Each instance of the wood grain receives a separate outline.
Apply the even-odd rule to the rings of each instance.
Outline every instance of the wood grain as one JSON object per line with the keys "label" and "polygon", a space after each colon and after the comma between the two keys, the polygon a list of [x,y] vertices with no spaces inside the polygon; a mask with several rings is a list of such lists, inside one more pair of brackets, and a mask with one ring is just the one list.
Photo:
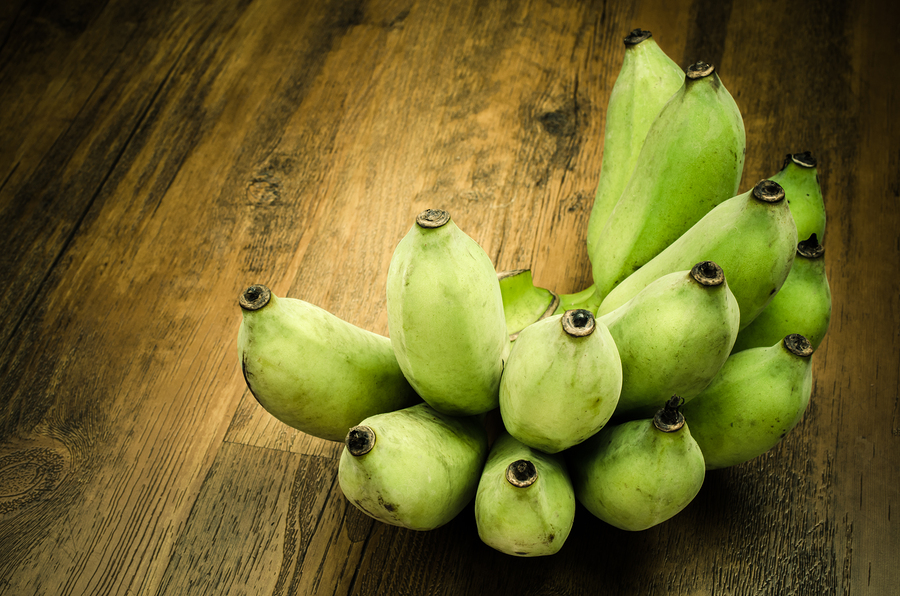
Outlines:
{"label": "wood grain", "polygon": [[[0,594],[109,594],[529,594],[880,595],[896,593],[900,480],[900,134],[897,130],[897,9],[884,0],[792,3],[532,0],[328,0],[316,3],[280,0],[138,1],[61,0],[42,3],[11,2],[0,8],[0,340]],[[699,59],[713,62],[744,115],[748,144],[742,190],[779,170],[785,153],[810,150],[816,158],[827,207],[826,262],[835,307],[829,334],[814,358],[814,393],[803,423],[771,452],[742,466],[710,473],[698,498],[677,518],[639,534],[615,530],[579,508],[574,530],[560,554],[531,561],[504,556],[479,542],[471,506],[444,528],[417,533],[374,522],[347,503],[336,481],[340,444],[309,437],[272,419],[247,392],[236,361],[237,297],[246,285],[265,282],[276,294],[306,299],[363,328],[387,334],[384,286],[392,250],[423,208],[444,208],[487,251],[498,270],[532,268],[536,284],[566,293],[589,286],[584,236],[602,156],[606,103],[623,57],[622,38],[634,27],[650,29],[662,48],[683,67]]]}

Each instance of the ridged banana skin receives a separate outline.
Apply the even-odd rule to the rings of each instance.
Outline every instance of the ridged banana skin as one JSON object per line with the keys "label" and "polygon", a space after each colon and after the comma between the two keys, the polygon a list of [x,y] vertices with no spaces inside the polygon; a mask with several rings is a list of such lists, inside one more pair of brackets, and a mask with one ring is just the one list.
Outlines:
{"label": "ridged banana skin", "polygon": [[626,43],[622,66],[611,91],[607,108],[601,168],[594,200],[588,223],[587,238],[587,250],[589,255],[594,254],[593,247],[630,178],[650,127],[665,104],[684,83],[684,73],[677,63],[667,56],[652,37],[633,45]]}
{"label": "ridged banana skin", "polygon": [[593,280],[601,296],[605,296],[615,287],[662,251],[711,210],[737,193],[743,170],[746,146],[745,130],[739,108],[714,71],[713,73],[698,80],[685,79],[685,83],[665,105],[649,130],[631,177],[590,252]]}
{"label": "ridged banana skin", "polygon": [[691,423],[692,432],[704,455],[708,469],[718,469],[738,465],[762,455],[777,445],[801,420],[810,400],[812,385],[811,357],[801,357],[789,352],[781,342],[773,346],[749,349],[733,354],[707,389],[683,407],[683,414]]}
{"label": "ridged banana skin", "polygon": [[345,445],[339,461],[338,478],[343,494],[356,507],[374,519],[392,525],[420,531],[434,529],[448,523],[474,499],[489,448],[486,431],[477,417],[459,417],[442,414],[426,404],[418,404],[405,409],[368,418],[360,423],[373,429],[376,435],[374,448],[362,456],[353,456]]}
{"label": "ridged banana skin", "polygon": [[489,257],[481,247],[451,220],[439,228],[425,229],[415,224],[394,250],[387,277],[387,306],[389,334],[400,368],[422,399],[441,412],[458,415],[469,415],[483,413],[497,407],[500,378],[510,347],[500,288],[495,269]]}
{"label": "ridged banana skin", "polygon": [[781,288],[772,300],[753,322],[739,333],[732,351],[737,352],[751,348],[772,346],[787,334],[798,333],[807,338],[814,349],[818,349],[827,333],[831,319],[832,305],[832,298],[823,256],[809,258],[798,253],[795,257],[790,273]]}
{"label": "ridged banana skin", "polygon": [[656,279],[671,272],[690,269],[695,263],[706,260],[714,261],[721,267],[740,308],[741,319],[740,328],[745,328],[767,305],[782,286],[790,271],[797,245],[796,229],[787,202],[768,203],[754,199],[752,189],[722,203],[711,211],[668,247],[624,281],[605,297],[598,310],[598,316],[602,316],[620,307]]}
{"label": "ridged banana skin", "polygon": [[[802,240],[808,238],[815,233],[820,243],[824,242],[824,238],[826,223],[826,214],[823,194],[819,183],[816,166],[800,166],[788,154],[782,169],[769,179],[780,184],[784,189],[787,201],[798,231],[798,238]],[[814,163],[807,155],[806,159]]]}
{"label": "ridged banana skin", "polygon": [[503,425],[511,435],[524,444],[547,453],[558,453],[587,439],[603,427],[613,414],[623,382],[621,361],[614,341],[606,326],[595,321],[595,331],[584,337],[571,337],[563,331],[561,323],[562,315],[554,315],[526,327],[513,345],[501,382],[499,404]]}
{"label": "ridged banana skin", "polygon": [[614,416],[632,418],[653,416],[666,396],[678,395],[686,402],[696,396],[711,382],[730,354],[738,333],[740,316],[738,304],[726,281],[716,286],[705,286],[696,281],[688,270],[665,275],[651,283],[627,303],[598,319],[608,327],[618,349],[622,363],[623,385]]}
{"label": "ridged banana skin", "polygon": [[640,419],[607,426],[591,439],[567,452],[567,461],[577,500],[596,517],[618,528],[629,531],[641,531],[662,523],[683,510],[699,493],[705,477],[705,465],[702,452],[693,437],[687,423],[678,431],[669,433],[658,430],[651,419]]}
{"label": "ridged banana skin", "polygon": [[342,442],[349,428],[371,415],[401,409],[421,401],[405,378],[398,365],[389,339],[353,325],[310,303],[294,298],[279,298],[273,294],[263,308],[253,311],[244,310],[237,341],[238,358],[248,387],[262,407],[281,422],[315,437]]}
{"label": "ridged banana skin", "polygon": [[[502,433],[493,444],[479,482],[475,500],[475,518],[479,536],[484,543],[505,554],[523,557],[535,557],[555,554],[562,548],[573,526],[576,508],[574,490],[562,455],[547,454],[526,446],[507,433]],[[537,471],[537,480],[529,486],[519,488],[506,480],[506,470],[510,464],[521,459],[531,460]]]}

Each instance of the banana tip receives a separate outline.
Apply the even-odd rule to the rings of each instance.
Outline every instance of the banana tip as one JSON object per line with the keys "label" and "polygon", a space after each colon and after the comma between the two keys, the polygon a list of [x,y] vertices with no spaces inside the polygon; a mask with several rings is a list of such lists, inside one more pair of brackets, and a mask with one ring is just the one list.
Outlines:
{"label": "banana tip", "polygon": [[254,311],[263,308],[271,300],[271,291],[265,286],[260,284],[256,284],[250,286],[243,291],[239,299],[239,303],[242,309],[248,311]]}

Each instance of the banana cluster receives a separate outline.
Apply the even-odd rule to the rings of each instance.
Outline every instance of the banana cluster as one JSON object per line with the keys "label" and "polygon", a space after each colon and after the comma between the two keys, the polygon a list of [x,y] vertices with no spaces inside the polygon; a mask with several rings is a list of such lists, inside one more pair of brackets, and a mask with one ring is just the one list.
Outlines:
{"label": "banana cluster", "polygon": [[365,331],[299,299],[276,297],[266,286],[252,285],[240,297],[243,318],[238,335],[238,356],[249,390],[267,411],[286,424],[319,438],[344,442],[338,476],[343,495],[357,508],[383,523],[421,531],[442,527],[472,503],[479,537],[490,547],[517,557],[545,556],[559,552],[573,527],[577,502],[597,518],[623,530],[640,531],[662,523],[682,511],[701,490],[707,471],[742,464],[772,449],[801,421],[812,392],[812,356],[829,329],[831,295],[822,258],[826,212],[813,157],[808,153],[789,154],[780,170],[745,192],[738,192],[746,150],[743,118],[713,66],[699,62],[682,71],[663,53],[649,32],[638,29],[628,34],[623,64],[609,101],[602,168],[586,237],[594,284],[575,294],[562,295],[534,286],[530,270],[497,273],[487,253],[442,208],[422,211],[393,252],[387,278],[388,337]]}

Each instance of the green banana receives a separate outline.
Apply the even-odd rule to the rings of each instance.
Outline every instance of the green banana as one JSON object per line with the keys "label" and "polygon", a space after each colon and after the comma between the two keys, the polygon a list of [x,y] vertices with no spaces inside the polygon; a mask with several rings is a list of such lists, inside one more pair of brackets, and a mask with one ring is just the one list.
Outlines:
{"label": "green banana", "polygon": [[585,440],[605,425],[614,411],[622,384],[622,367],[616,346],[606,326],[595,320],[591,312],[586,310],[574,310],[538,321],[522,331],[512,348],[500,384],[499,407],[504,426],[511,435],[524,444],[548,453],[557,453]]}
{"label": "green banana", "polygon": [[800,421],[808,405],[812,389],[811,344],[802,335],[790,334],[773,346],[749,349],[732,354],[708,388],[684,407],[684,414],[691,422],[693,435],[705,457],[707,469],[717,469],[741,464],[767,452],[782,440]]}
{"label": "green banana", "polygon": [[805,336],[814,350],[818,349],[827,332],[830,321],[832,306],[830,286],[827,277],[823,255],[824,249],[813,233],[808,239],[798,244],[796,255],[789,274],[781,288],[764,310],[745,328],[738,334],[733,351],[737,352],[749,348],[770,346],[792,332]]}
{"label": "green banana", "polygon": [[714,261],[722,268],[739,306],[741,319],[740,328],[746,327],[762,310],[781,287],[790,271],[797,245],[796,229],[783,190],[778,184],[764,179],[751,190],[726,200],[711,211],[668,247],[620,284],[604,298],[598,312],[600,317],[623,305],[654,280],[670,272],[684,270],[703,260]]}
{"label": "green banana", "polygon": [[239,296],[242,316],[237,343],[238,356],[247,386],[263,408],[280,421],[303,432],[326,440],[341,441],[349,428],[371,415],[400,409],[421,401],[407,381],[398,365],[389,339],[355,326],[316,306],[295,298],[278,298],[264,285],[252,285]]}
{"label": "green banana", "polygon": [[684,509],[700,491],[705,477],[705,465],[703,455],[685,421],[685,417],[678,410],[680,398],[674,395],[652,419],[640,419],[607,426],[587,441],[567,452],[567,461],[577,500],[596,517],[620,529],[631,531],[645,530],[669,519]]}
{"label": "green banana", "polygon": [[497,407],[500,377],[510,349],[510,343],[500,286],[493,264],[481,246],[457,227],[446,211],[429,209],[419,214],[415,223],[393,252],[387,278],[387,308],[389,335],[399,366],[410,383],[423,400],[441,412],[458,415],[469,415],[483,413]]}
{"label": "green banana", "polygon": [[500,272],[497,275],[501,293],[505,318],[510,341],[515,341],[520,331],[529,325],[554,313],[559,302],[559,296],[551,291],[534,285],[531,271],[527,269]]}
{"label": "green banana", "polygon": [[345,497],[359,509],[374,519],[390,524],[414,530],[430,530],[446,524],[468,505],[475,496],[488,451],[487,434],[477,416],[461,417],[442,414],[423,402],[404,409],[370,417],[348,431],[338,467],[339,483]]}
{"label": "green banana", "polygon": [[810,152],[788,154],[780,171],[770,178],[784,188],[787,201],[797,228],[799,239],[807,239],[815,233],[820,243],[824,242],[826,215],[823,195],[819,184],[816,166],[817,162]]}
{"label": "green banana", "polygon": [[677,63],[667,56],[653,39],[650,31],[635,29],[624,39],[625,50],[621,67],[608,99],[601,168],[587,230],[587,254],[594,254],[593,247],[630,178],[650,127],[663,107],[684,82],[684,73]]}
{"label": "green banana", "polygon": [[623,376],[622,389],[615,413],[616,417],[650,417],[658,408],[660,396],[677,394],[685,401],[692,399],[708,385],[729,356],[738,333],[740,314],[736,299],[728,286],[722,269],[713,262],[705,261],[696,264],[690,271],[682,271],[664,275],[648,285],[626,304],[598,319],[608,327],[621,357]]}
{"label": "green banana", "polygon": [[475,516],[478,533],[484,543],[505,554],[526,557],[544,556],[557,553],[565,542],[573,526],[576,506],[573,487],[562,454],[552,455],[530,448],[505,432],[500,434],[492,446],[480,479],[475,499]]}
{"label": "green banana", "polygon": [[738,106],[719,78],[713,66],[700,62],[687,69],[683,85],[664,106],[648,132],[629,181],[589,253],[594,281],[600,296],[604,297],[616,286],[668,246],[717,205],[736,195],[742,174],[746,148],[745,130]]}

